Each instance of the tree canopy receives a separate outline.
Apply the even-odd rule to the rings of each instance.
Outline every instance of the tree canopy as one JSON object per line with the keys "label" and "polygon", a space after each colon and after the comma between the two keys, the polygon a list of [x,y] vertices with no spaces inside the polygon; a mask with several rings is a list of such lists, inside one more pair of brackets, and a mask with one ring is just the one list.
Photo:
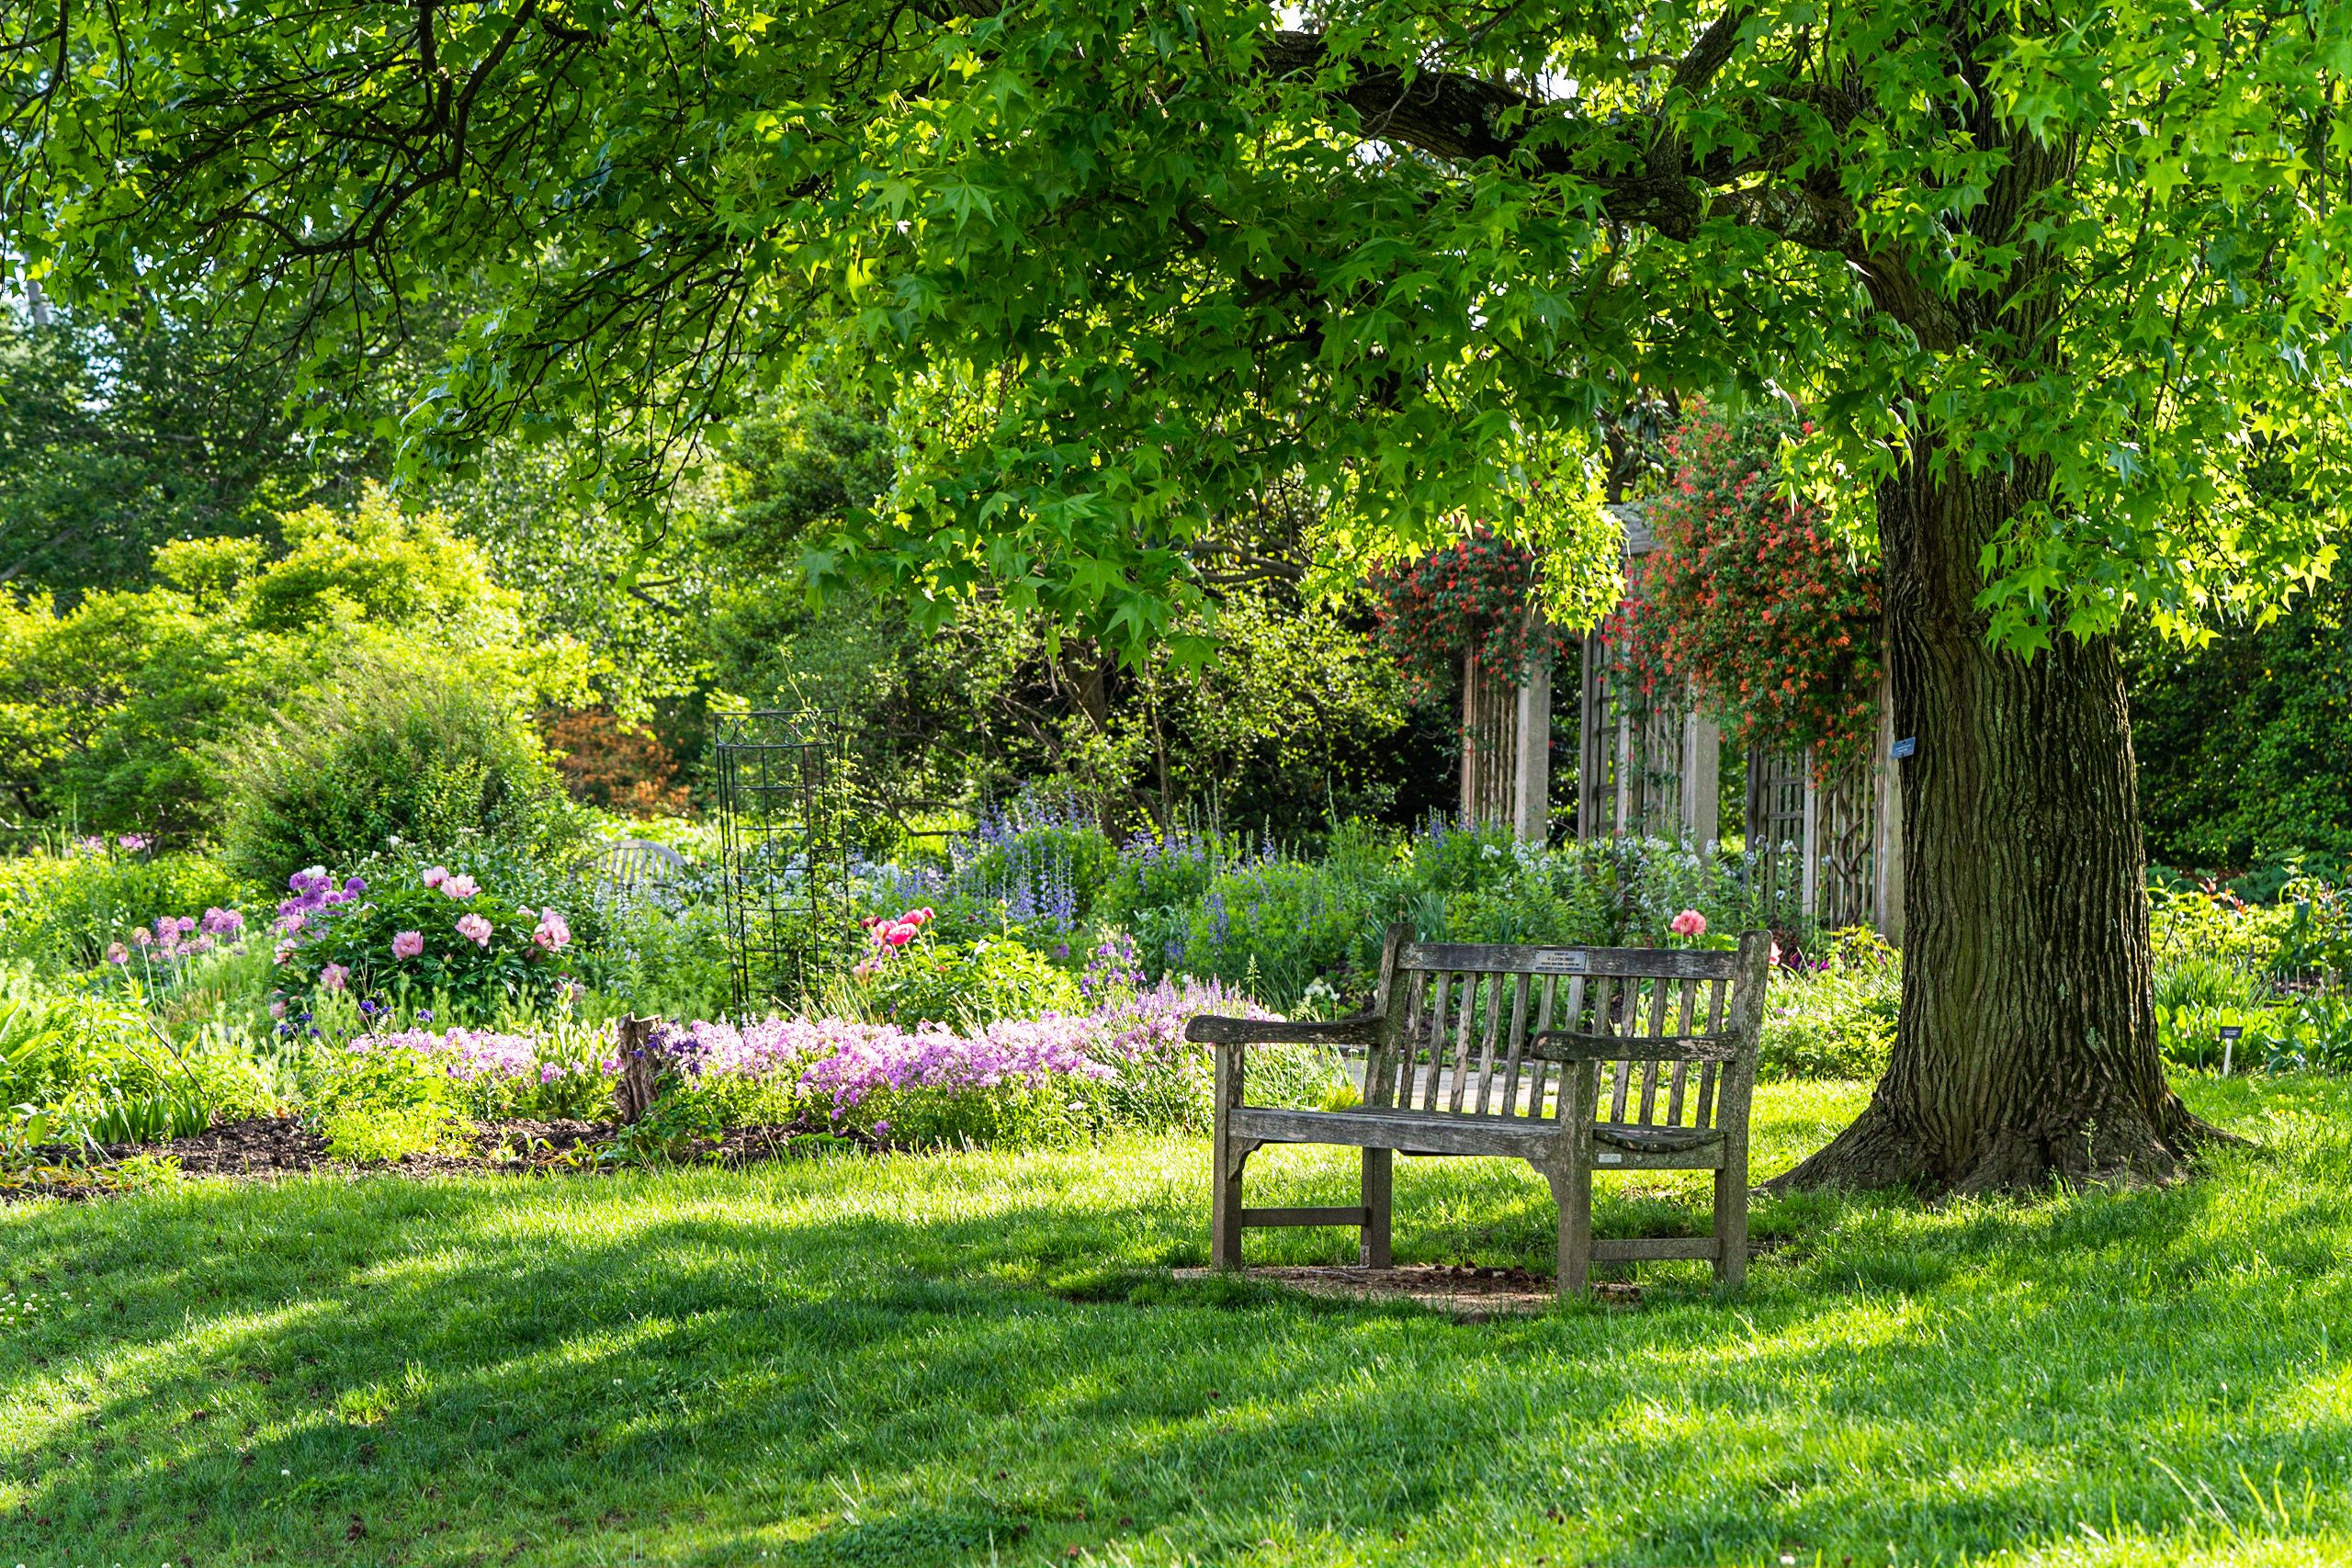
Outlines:
{"label": "tree canopy", "polygon": [[1328,548],[1342,554],[1424,547],[1467,512],[1523,534],[1590,525],[1581,469],[1595,415],[1660,387],[1803,398],[1818,428],[1796,470],[1868,482],[1911,457],[2046,476],[1985,561],[1993,632],[2018,649],[2110,626],[2133,605],[2187,630],[2217,604],[2258,607],[2329,563],[2346,487],[2346,266],[2352,266],[2352,39],[2341,7],[2284,0],[2140,0],[2107,7],[1915,0],[1861,7],[1573,1],[1530,8],[1351,0],[1290,26],[1263,6],[1086,0],[758,6],[747,0],[331,4],[257,10],[148,0],[106,9],[28,0],[7,23],[0,193],[25,263],[77,300],[173,288],[300,332],[319,386],[354,376],[453,277],[484,300],[400,432],[413,469],[466,464],[496,432],[571,432],[598,474],[650,483],[706,423],[804,355],[899,412],[899,487],[809,559],[821,573],[842,546],[903,585],[941,592],[984,578],[1128,647],[1166,633],[1212,555],[1279,483],[1305,484],[1329,502]]}

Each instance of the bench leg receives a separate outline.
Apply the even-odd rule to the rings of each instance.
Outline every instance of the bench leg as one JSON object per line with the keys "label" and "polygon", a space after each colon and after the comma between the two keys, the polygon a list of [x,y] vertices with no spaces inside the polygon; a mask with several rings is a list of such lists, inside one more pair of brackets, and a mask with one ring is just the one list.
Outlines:
{"label": "bench leg", "polygon": [[1363,1150],[1362,1200],[1367,1215],[1361,1233],[1361,1263],[1365,1268],[1385,1269],[1392,1266],[1391,1235],[1392,1190],[1394,1150],[1367,1148]]}
{"label": "bench leg", "polygon": [[1562,1300],[1583,1295],[1587,1289],[1591,1258],[1591,1171],[1581,1164],[1545,1172],[1558,1208],[1557,1291]]}
{"label": "bench leg", "polygon": [[1713,1232],[1718,1249],[1713,1273],[1719,1287],[1727,1290],[1739,1288],[1744,1282],[1747,1255],[1747,1183],[1745,1159],[1735,1159],[1715,1172]]}
{"label": "bench leg", "polygon": [[1221,1137],[1216,1143],[1212,1213],[1212,1266],[1222,1270],[1237,1270],[1242,1268],[1242,1169],[1254,1145],[1235,1145]]}

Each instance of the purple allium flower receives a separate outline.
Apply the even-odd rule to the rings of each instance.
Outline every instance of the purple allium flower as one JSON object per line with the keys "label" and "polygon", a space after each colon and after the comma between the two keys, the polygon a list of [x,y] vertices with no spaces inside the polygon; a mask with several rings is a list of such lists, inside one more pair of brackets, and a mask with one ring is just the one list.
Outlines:
{"label": "purple allium flower", "polygon": [[109,944],[105,953],[107,963],[119,965],[127,964],[130,953],[121,942],[114,942]]}

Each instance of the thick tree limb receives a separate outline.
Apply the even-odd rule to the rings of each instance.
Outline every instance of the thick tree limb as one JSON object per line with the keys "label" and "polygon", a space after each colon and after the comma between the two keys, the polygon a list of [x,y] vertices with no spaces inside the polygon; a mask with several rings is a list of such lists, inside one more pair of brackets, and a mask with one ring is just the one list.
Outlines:
{"label": "thick tree limb", "polygon": [[[1746,164],[1702,164],[1665,121],[1651,116],[1608,127],[1584,123],[1577,137],[1560,135],[1561,107],[1483,77],[1439,69],[1406,70],[1333,56],[1320,33],[1278,31],[1261,51],[1261,69],[1278,80],[1307,81],[1352,111],[1365,136],[1458,164],[1492,161],[1523,167],[1532,175],[1571,178],[1597,192],[1604,213],[1617,221],[1646,227],[1672,240],[1688,241],[1708,219],[1729,219],[1809,250],[1841,257],[1858,271],[1878,307],[1901,321],[1929,348],[1952,348],[1961,337],[1955,315],[1895,257],[1863,235],[1856,210],[1841,193],[1819,191]],[[1736,6],[1715,21],[1675,68],[1673,85],[1687,94],[1703,91],[1735,53],[1746,10]]]}

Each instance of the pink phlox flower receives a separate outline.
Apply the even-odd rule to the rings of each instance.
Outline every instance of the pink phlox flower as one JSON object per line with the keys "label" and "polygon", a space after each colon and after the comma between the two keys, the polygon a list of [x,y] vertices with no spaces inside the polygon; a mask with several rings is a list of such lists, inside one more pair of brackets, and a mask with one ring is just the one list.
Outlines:
{"label": "pink phlox flower", "polygon": [[153,840],[149,836],[133,832],[122,834],[117,840],[118,845],[125,851],[134,852],[144,851],[151,847]]}

